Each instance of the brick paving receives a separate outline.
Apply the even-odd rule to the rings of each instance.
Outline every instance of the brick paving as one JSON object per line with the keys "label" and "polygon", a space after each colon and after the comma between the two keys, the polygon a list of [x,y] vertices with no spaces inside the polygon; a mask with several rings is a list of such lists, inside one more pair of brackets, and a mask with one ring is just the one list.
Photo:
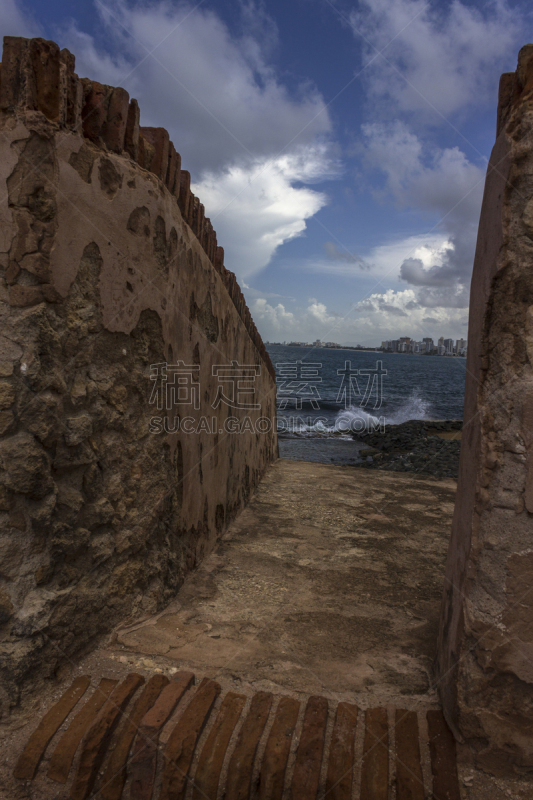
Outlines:
{"label": "brick paving", "polygon": [[90,698],[76,715],[61,738],[51,758],[47,776],[58,782],[66,783],[76,751],[83,737],[92,725],[111,692],[117,686],[118,681],[103,678]]}
{"label": "brick paving", "polygon": [[[172,680],[157,674],[146,680],[133,672],[118,684],[104,677],[95,680],[95,689],[85,697],[91,678],[78,678],[40,720],[18,759],[13,775],[31,789],[30,780],[39,784],[39,797],[58,797],[58,786],[63,783],[71,800],[98,798],[113,800],[176,800],[190,796],[195,800],[319,800],[423,800],[460,800],[456,761],[455,742],[440,711],[430,710],[426,715],[428,737],[422,737],[419,723],[423,716],[407,709],[378,707],[362,711],[349,702],[336,703],[316,694],[301,702],[287,695],[277,698],[265,691],[250,696],[223,691],[218,682],[205,678],[196,684],[193,674],[179,671]],[[431,763],[430,785],[424,785],[423,754]],[[159,738],[165,725],[172,726],[169,735]],[[357,758],[357,741],[361,741],[361,757]]]}

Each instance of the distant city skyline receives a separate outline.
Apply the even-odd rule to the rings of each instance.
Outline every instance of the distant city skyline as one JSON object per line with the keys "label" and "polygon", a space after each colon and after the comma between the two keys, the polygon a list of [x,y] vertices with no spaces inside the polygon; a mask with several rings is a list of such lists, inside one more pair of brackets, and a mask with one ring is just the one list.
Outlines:
{"label": "distant city skyline", "polygon": [[266,341],[266,344],[314,348],[319,347],[330,348],[369,349],[378,351],[422,354],[427,353],[451,356],[466,356],[467,350],[467,340],[462,337],[455,339],[440,336],[436,344],[432,337],[426,337],[418,341],[409,337],[399,337],[398,339],[382,340],[381,345],[373,347],[359,343],[355,344],[338,343],[333,341],[324,341],[317,339],[311,342],[300,340],[294,340],[279,342]]}

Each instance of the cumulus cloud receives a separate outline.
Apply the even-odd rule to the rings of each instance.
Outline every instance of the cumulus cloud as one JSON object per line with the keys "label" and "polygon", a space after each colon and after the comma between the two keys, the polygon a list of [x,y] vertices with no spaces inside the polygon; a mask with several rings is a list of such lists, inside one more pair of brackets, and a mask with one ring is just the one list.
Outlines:
{"label": "cumulus cloud", "polygon": [[427,310],[416,301],[416,294],[414,289],[395,290],[389,289],[382,293],[375,293],[356,303],[350,311],[343,315],[327,307],[325,303],[314,300],[305,307],[295,307],[289,312],[281,302],[276,307],[264,298],[256,300],[251,309],[264,339],[279,341],[296,339],[311,342],[318,339],[346,344],[361,344],[374,345],[385,339],[397,338],[401,335],[409,336],[417,340],[430,336],[436,339],[441,336],[456,338],[467,324],[467,310],[460,308],[435,308],[432,315],[427,315]]}
{"label": "cumulus cloud", "polygon": [[313,302],[307,309],[308,316],[310,317],[321,326],[337,326],[339,321],[339,313],[328,313],[326,305],[320,302]]}
{"label": "cumulus cloud", "polygon": [[391,314],[398,316],[402,316],[407,317],[407,313],[402,309],[392,305],[383,302],[380,306],[380,311],[385,311]]}
{"label": "cumulus cloud", "polygon": [[424,147],[423,142],[400,121],[390,124],[373,123],[362,126],[367,165],[380,171],[386,177],[380,193],[393,198],[399,208],[413,208],[437,216],[436,228],[444,234],[440,247],[432,251],[430,261],[415,250],[404,258],[399,268],[399,279],[420,288],[416,301],[425,306],[463,307],[468,304],[468,294],[484,180],[484,170],[469,161],[459,148]]}
{"label": "cumulus cloud", "polygon": [[286,310],[283,304],[280,303],[276,306],[270,305],[265,298],[257,298],[252,308],[252,312],[255,319],[267,333],[266,338],[271,338],[275,335],[281,332],[286,337],[292,330],[295,320],[294,314]]}
{"label": "cumulus cloud", "polygon": [[438,231],[427,233],[417,234],[403,238],[395,238],[386,243],[369,248],[363,251],[361,255],[362,265],[349,259],[347,252],[345,258],[317,258],[297,260],[293,259],[291,263],[292,268],[309,272],[338,275],[345,277],[365,275],[370,278],[375,277],[378,284],[386,279],[390,282],[401,284],[400,271],[402,263],[409,258],[420,259],[425,267],[429,268],[435,261],[439,262],[443,252],[450,247],[449,237],[445,234]]}
{"label": "cumulus cloud", "polygon": [[[463,308],[441,306],[434,309],[433,315],[429,316],[426,307],[418,302],[417,296],[414,289],[408,289],[397,291],[390,289],[383,293],[375,293],[355,305],[354,309],[359,318],[358,327],[375,327],[376,334],[380,334],[382,339],[391,338],[396,338],[400,335],[406,335],[416,339],[421,339],[425,336],[434,336],[456,337],[459,328],[467,324],[467,310]],[[398,332],[398,317],[404,317],[408,318],[402,333]]]}
{"label": "cumulus cloud", "polygon": [[284,242],[301,235],[306,227],[306,220],[327,203],[326,195],[302,186],[294,188],[293,183],[305,183],[310,180],[321,170],[327,157],[322,147],[308,147],[289,155],[240,165],[235,164],[220,172],[204,173],[203,177],[193,185],[193,189],[201,198],[217,231],[219,240],[224,243],[226,254],[226,264],[241,277],[256,273],[268,263],[276,249]]}
{"label": "cumulus cloud", "polygon": [[359,312],[381,313],[389,314],[393,316],[408,316],[405,310],[408,304],[413,304],[413,294],[411,291],[407,292],[396,292],[392,290],[388,290],[382,294],[376,293],[354,305],[354,311]]}
{"label": "cumulus cloud", "polygon": [[401,111],[435,111],[445,116],[491,99],[500,73],[515,67],[507,62],[508,53],[516,50],[521,31],[518,15],[504,0],[483,3],[481,8],[455,0],[448,4],[418,0],[362,0],[350,16],[354,34],[359,41],[363,38],[363,64],[374,58],[374,62],[366,72],[368,91],[375,101],[381,99],[390,114],[390,101]]}
{"label": "cumulus cloud", "polygon": [[[479,206],[485,171],[469,161],[466,156],[458,147],[446,148],[426,144],[399,119],[391,123],[369,123],[362,126],[364,154],[367,166],[377,169],[386,176],[385,189],[395,200],[399,207],[416,206],[438,212],[441,216],[458,215],[464,218],[465,212],[470,220],[479,214]],[[455,209],[461,204],[460,212]]]}

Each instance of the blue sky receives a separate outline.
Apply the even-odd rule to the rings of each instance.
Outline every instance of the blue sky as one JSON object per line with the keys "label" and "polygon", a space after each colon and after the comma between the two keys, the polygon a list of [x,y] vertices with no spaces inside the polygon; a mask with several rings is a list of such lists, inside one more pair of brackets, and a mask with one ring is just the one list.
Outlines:
{"label": "blue sky", "polygon": [[141,124],[167,127],[224,247],[227,267],[236,272],[261,335],[271,341],[319,339],[373,345],[397,336],[466,337],[469,285],[486,165],[494,139],[499,73],[515,70],[518,48],[533,39],[533,16],[527,2],[425,2],[421,0],[227,0],[204,0],[200,3],[115,0],[55,0],[51,2],[0,0],[0,25],[3,35],[42,35],[73,51],[78,75],[125,87],[140,102]]}

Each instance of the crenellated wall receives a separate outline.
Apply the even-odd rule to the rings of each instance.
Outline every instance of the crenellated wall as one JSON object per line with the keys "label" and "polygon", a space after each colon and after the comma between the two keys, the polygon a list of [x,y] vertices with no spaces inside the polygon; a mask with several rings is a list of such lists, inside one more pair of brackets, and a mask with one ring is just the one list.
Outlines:
{"label": "crenellated wall", "polygon": [[59,128],[80,133],[98,149],[130,157],[133,161],[159,178],[175,198],[183,218],[197,238],[202,248],[219,274],[265,364],[275,379],[274,370],[234,274],[224,267],[224,249],[217,244],[217,237],[203,205],[190,189],[190,172],[181,168],[181,159],[165,128],[140,127],[140,110],[137,102],[123,88],[104,85],[88,79],[79,79],[75,72],[75,57],[66,49],[61,50],[53,41],[4,36],[0,76],[0,109],[9,112],[39,111]]}
{"label": "crenellated wall", "polygon": [[477,765],[496,775],[509,769],[526,770],[533,768],[533,381],[533,47],[531,43],[520,50],[516,72],[502,75],[497,120],[497,135],[487,172],[471,286],[465,406],[457,496],[446,572],[437,660],[437,684],[447,719],[458,738],[463,737],[475,748]]}
{"label": "crenellated wall", "polygon": [[[189,191],[190,178],[164,129],[139,128],[139,109],[123,90],[76,78],[73,55],[51,42],[5,37],[0,80],[0,707],[10,708],[43,679],[63,674],[75,657],[123,618],[152,613],[165,605],[245,503],[267,465],[277,457],[274,371],[234,277],[223,265],[223,252],[197,198]],[[235,369],[240,365],[252,368],[254,394],[232,397],[231,384],[222,382],[219,367]],[[166,363],[183,366],[184,388],[175,382],[162,410],[156,406],[175,374],[155,366]]]}

